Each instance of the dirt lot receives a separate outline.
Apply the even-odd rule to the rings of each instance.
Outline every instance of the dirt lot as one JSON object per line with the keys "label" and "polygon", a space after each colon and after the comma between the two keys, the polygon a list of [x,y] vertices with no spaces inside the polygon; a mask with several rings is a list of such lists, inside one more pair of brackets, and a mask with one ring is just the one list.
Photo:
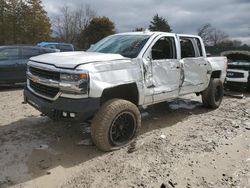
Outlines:
{"label": "dirt lot", "polygon": [[222,105],[219,109],[212,111],[202,107],[199,96],[189,96],[185,99],[160,104],[148,109],[142,113],[143,117],[142,129],[136,144],[136,150],[130,154],[127,147],[110,153],[99,152],[96,147],[91,145],[89,138],[89,128],[87,124],[76,125],[65,123],[54,123],[45,117],[41,117],[39,113],[28,105],[22,104],[22,89],[0,89],[0,187],[82,187],[188,187],[250,187],[250,94],[245,94],[246,98],[240,99],[225,97]]}

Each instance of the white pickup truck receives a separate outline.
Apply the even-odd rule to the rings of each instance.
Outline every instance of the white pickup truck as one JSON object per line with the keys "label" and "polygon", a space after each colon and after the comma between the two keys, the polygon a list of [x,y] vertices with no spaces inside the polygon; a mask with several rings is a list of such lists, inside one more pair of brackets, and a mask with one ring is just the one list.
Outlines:
{"label": "white pickup truck", "polygon": [[207,58],[203,42],[200,37],[189,35],[181,35],[172,33],[154,32],[134,32],[118,34],[107,37],[91,47],[87,52],[71,52],[48,54],[31,58],[28,64],[27,77],[27,85],[24,91],[24,100],[47,116],[54,120],[61,120],[84,121],[91,120],[91,133],[92,139],[98,148],[104,151],[114,150],[130,143],[137,133],[141,125],[141,118],[139,108],[145,108],[150,105],[173,99],[186,94],[192,93],[201,94],[203,103],[206,107],[215,108],[219,107],[223,97],[223,85],[226,75],[226,57],[221,57]]}

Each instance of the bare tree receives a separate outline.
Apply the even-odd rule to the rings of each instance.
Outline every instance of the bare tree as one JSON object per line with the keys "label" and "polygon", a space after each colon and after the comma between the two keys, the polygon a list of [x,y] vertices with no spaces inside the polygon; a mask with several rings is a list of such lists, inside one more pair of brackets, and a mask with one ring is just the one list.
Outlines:
{"label": "bare tree", "polygon": [[80,35],[81,31],[85,29],[89,24],[91,20],[95,17],[96,13],[89,5],[83,5],[75,9],[71,9],[71,8],[65,5],[61,8],[61,14],[56,16],[53,22],[54,27],[54,31],[56,35],[61,41],[76,44]]}
{"label": "bare tree", "polygon": [[198,35],[202,38],[205,45],[209,45],[210,41],[211,41],[210,34],[213,32],[214,28],[212,28],[211,24],[208,23],[202,26],[203,27],[198,28]]}
{"label": "bare tree", "polygon": [[228,39],[228,35],[224,32],[220,30],[215,28],[214,30],[210,35],[211,41],[213,46],[215,46],[224,41],[227,39]]}
{"label": "bare tree", "polygon": [[242,41],[238,40],[233,40],[232,43],[233,43],[233,47],[239,48],[238,47],[242,46]]}
{"label": "bare tree", "polygon": [[228,35],[224,32],[218,29],[213,27],[211,24],[207,23],[198,29],[198,34],[203,40],[206,46],[207,45],[213,45],[213,46],[217,45],[222,42],[228,39]]}
{"label": "bare tree", "polygon": [[78,31],[81,31],[85,29],[89,24],[92,19],[96,16],[96,12],[92,9],[90,5],[86,4],[88,5],[82,6],[76,10],[75,17],[76,15],[77,27]]}

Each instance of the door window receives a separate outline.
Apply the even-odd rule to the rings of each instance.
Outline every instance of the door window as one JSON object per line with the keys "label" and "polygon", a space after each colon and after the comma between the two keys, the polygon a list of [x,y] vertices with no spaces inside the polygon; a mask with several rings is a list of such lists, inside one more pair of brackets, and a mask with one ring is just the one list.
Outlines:
{"label": "door window", "polygon": [[181,58],[185,58],[196,57],[194,47],[191,39],[182,39],[180,40],[181,50]]}
{"label": "door window", "polygon": [[28,59],[34,56],[40,55],[40,49],[36,48],[23,48],[22,51],[22,55],[24,59]]}
{"label": "door window", "polygon": [[19,53],[19,52],[18,48],[3,48],[5,49],[0,49],[0,60],[9,60],[18,59]]}
{"label": "door window", "polygon": [[54,49],[58,49],[55,47],[57,46],[53,44],[49,44],[43,47]]}
{"label": "door window", "polygon": [[176,59],[176,52],[175,41],[173,37],[162,37],[156,42],[152,48],[152,59],[154,60],[171,59]]}

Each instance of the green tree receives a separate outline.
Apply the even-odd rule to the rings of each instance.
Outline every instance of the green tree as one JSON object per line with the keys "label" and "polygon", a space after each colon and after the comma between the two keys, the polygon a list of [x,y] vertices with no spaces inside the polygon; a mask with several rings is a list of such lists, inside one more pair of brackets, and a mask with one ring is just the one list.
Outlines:
{"label": "green tree", "polygon": [[0,44],[10,44],[21,43],[22,38],[21,34],[25,28],[25,24],[23,22],[24,17],[23,13],[27,10],[23,10],[24,7],[26,7],[25,2],[22,0],[1,0],[0,11],[1,17],[0,15],[1,22],[0,20],[1,30],[0,36],[1,34]]}
{"label": "green tree", "polygon": [[167,20],[162,17],[161,17],[157,14],[152,18],[154,19],[150,22],[151,24],[149,26],[149,30],[154,31],[170,32],[172,32],[172,30]]}
{"label": "green tree", "polygon": [[5,40],[6,30],[6,26],[7,26],[6,22],[6,18],[5,16],[7,12],[8,8],[6,1],[7,0],[0,0],[0,44],[3,44]]}
{"label": "green tree", "polygon": [[38,42],[43,40],[47,40],[50,38],[51,30],[51,26],[50,21],[42,5],[41,0],[0,0],[0,45],[21,44],[34,44]]}
{"label": "green tree", "polygon": [[7,0],[5,1],[8,7],[6,12],[5,13],[4,18],[4,22],[5,32],[3,37],[5,38],[5,43],[10,44],[8,43],[12,44],[19,43],[19,33],[23,27],[19,22],[22,16],[21,11],[21,5],[25,2],[18,0]]}
{"label": "green tree", "polygon": [[107,36],[115,33],[115,26],[114,24],[109,18],[105,17],[97,17],[93,18],[89,25],[82,31],[81,36],[81,48],[85,49],[89,48],[91,44],[95,44],[97,42],[101,39]]}
{"label": "green tree", "polygon": [[34,44],[41,41],[45,41],[50,39],[51,29],[51,25],[49,17],[48,18],[47,13],[42,5],[42,1],[40,0],[28,0],[29,11],[27,12],[29,16],[26,15],[27,20],[25,20],[27,25],[27,30],[30,34],[28,39],[30,43]]}

